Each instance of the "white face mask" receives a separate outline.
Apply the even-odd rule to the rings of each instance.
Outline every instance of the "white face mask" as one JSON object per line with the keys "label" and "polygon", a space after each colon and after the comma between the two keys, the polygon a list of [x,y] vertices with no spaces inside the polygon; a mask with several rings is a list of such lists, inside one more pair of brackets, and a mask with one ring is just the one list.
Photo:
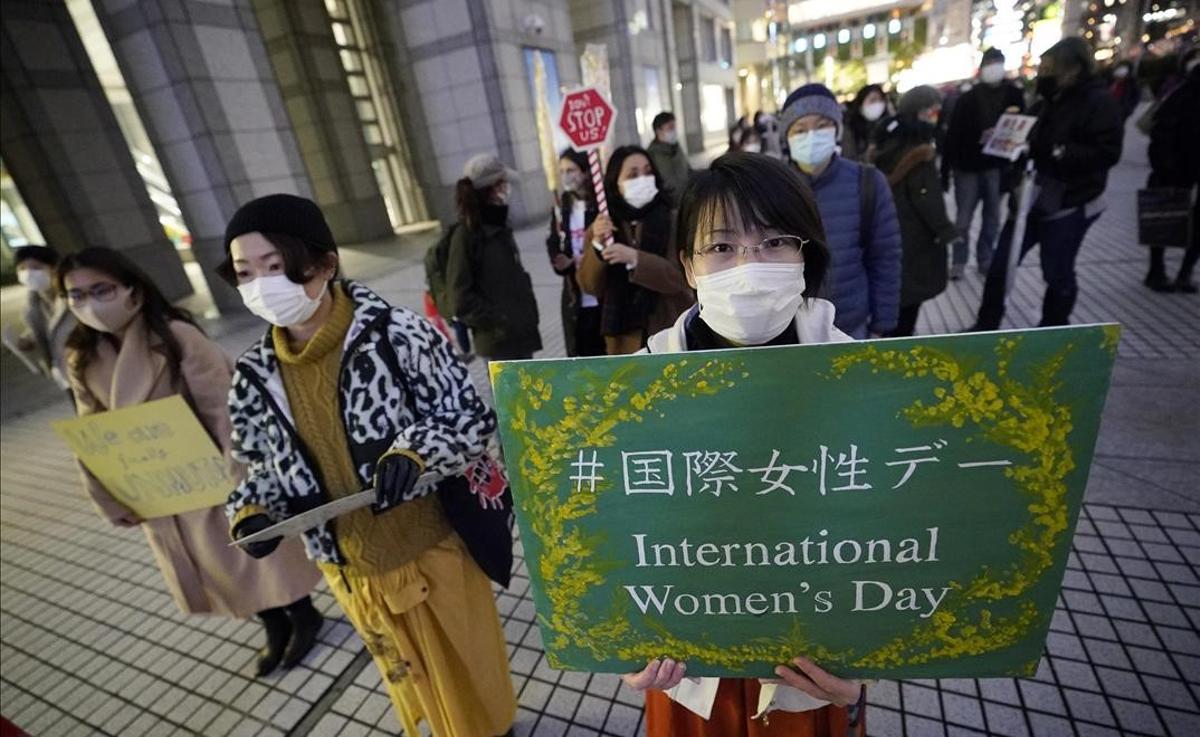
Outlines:
{"label": "white face mask", "polygon": [[1200,56],[1188,60],[1185,65],[1185,72],[1189,73],[1199,65],[1200,65]]}
{"label": "white face mask", "polygon": [[868,103],[863,105],[861,111],[864,118],[869,121],[875,121],[881,118],[886,110],[886,104],[881,101]]}
{"label": "white face mask", "polygon": [[648,175],[626,180],[619,183],[619,188],[622,196],[632,208],[639,209],[650,203],[658,193],[657,187],[653,176]]}
{"label": "white face mask", "polygon": [[676,130],[670,130],[662,133],[660,137],[663,142],[672,145],[676,144],[678,139],[678,134]]}
{"label": "white face mask", "polygon": [[791,264],[751,262],[712,274],[695,277],[701,319],[719,335],[739,345],[761,345],[780,335],[796,317],[802,300],[805,286],[803,263]]}
{"label": "white face mask", "polygon": [[579,190],[583,182],[583,177],[581,173],[575,171],[572,171],[561,174],[561,182],[563,191],[573,193]]}
{"label": "white face mask", "polygon": [[50,289],[51,283],[51,278],[49,272],[44,269],[28,269],[18,270],[17,275],[18,282],[25,286],[29,291],[36,292],[44,292]]}
{"label": "white face mask", "polygon": [[1003,64],[989,64],[982,67],[980,71],[980,79],[983,83],[991,85],[997,84],[1003,80],[1005,73]]}
{"label": "white face mask", "polygon": [[132,289],[128,287],[121,288],[115,297],[107,302],[99,302],[91,297],[81,304],[71,306],[70,310],[81,323],[97,331],[115,334],[127,327],[140,310],[140,305],[131,299]]}
{"label": "white face mask", "polygon": [[810,173],[830,160],[836,147],[836,128],[822,128],[788,137],[788,141],[791,157],[803,171]]}
{"label": "white face mask", "polygon": [[742,150],[745,152],[760,153],[762,149],[761,143],[748,143],[743,146]]}
{"label": "white face mask", "polygon": [[305,322],[316,312],[328,288],[328,282],[324,285],[321,292],[316,299],[309,298],[303,285],[292,282],[286,275],[262,276],[237,288],[247,308],[256,315],[274,325],[285,328],[294,326]]}
{"label": "white face mask", "polygon": [[493,195],[493,203],[503,206],[508,205],[511,199],[511,184],[505,181],[503,184],[495,189]]}
{"label": "white face mask", "polygon": [[1113,76],[1118,79],[1124,78],[1128,76],[1129,72],[1128,67],[1118,67],[1113,70]]}

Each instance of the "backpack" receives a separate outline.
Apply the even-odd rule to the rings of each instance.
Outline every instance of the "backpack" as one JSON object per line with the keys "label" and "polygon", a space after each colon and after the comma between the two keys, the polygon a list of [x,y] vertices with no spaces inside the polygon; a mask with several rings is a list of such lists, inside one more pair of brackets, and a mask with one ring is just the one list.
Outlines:
{"label": "backpack", "polygon": [[449,307],[449,301],[447,292],[446,271],[451,240],[456,229],[461,226],[454,222],[436,242],[427,249],[424,259],[425,274],[427,287],[439,314],[448,317],[453,317],[448,313]]}

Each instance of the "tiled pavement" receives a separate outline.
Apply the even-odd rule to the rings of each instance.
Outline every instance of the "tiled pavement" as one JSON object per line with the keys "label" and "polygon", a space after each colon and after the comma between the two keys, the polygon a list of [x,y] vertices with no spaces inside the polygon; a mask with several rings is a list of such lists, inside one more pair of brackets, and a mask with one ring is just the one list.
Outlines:
{"label": "tiled pavement", "polygon": [[[1109,211],[1091,232],[1080,259],[1081,296],[1076,321],[1118,320],[1126,328],[1077,535],[1043,661],[1036,678],[881,682],[870,692],[869,733],[882,736],[968,735],[1200,735],[1200,443],[1200,297],[1151,294],[1140,286],[1145,254],[1134,244],[1132,194],[1145,179],[1144,143],[1131,136],[1129,155],[1111,179]],[[316,604],[331,617],[319,646],[306,663],[283,676],[257,681],[248,676],[260,635],[257,624],[178,615],[138,532],[105,527],[82,500],[68,455],[51,434],[47,422],[68,412],[58,396],[26,380],[5,356],[0,464],[0,712],[37,737],[65,735],[395,735],[399,731],[374,667],[326,591],[319,591]],[[641,735],[640,701],[615,676],[556,672],[545,664],[522,563],[510,591],[498,593],[521,710],[516,730],[522,735]],[[398,304],[419,305],[422,248],[427,238],[377,245],[347,253],[348,268]],[[541,255],[541,227],[520,234],[541,304],[546,355],[561,355],[557,282]],[[969,325],[981,283],[972,275],[926,306],[919,325],[920,332],[949,332]],[[1041,300],[1036,258],[1020,270],[1009,313],[1014,326],[1034,325]],[[248,343],[260,328],[243,318],[210,326],[231,353]]]}

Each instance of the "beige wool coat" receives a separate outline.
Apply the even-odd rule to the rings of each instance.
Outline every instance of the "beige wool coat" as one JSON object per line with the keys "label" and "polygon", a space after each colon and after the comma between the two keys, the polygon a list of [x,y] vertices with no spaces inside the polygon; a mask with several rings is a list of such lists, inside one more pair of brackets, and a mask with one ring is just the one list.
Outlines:
{"label": "beige wool coat", "polygon": [[[230,544],[228,525],[222,506],[142,521],[142,527],[170,592],[183,613],[249,617],[258,611],[283,606],[308,595],[321,576],[296,539],[285,540],[274,554],[258,561]],[[182,360],[178,377],[173,380],[158,336],[150,332],[140,314],[127,329],[119,349],[105,340],[99,344],[96,357],[80,368],[78,355],[68,350],[69,375],[80,416],[126,407],[179,394],[187,400],[218,447],[228,455],[231,426],[226,405],[231,381],[231,363],[220,347],[197,328],[183,321],[171,322],[171,330],[181,349]],[[102,518],[114,524],[131,512],[83,469],[84,487]]]}

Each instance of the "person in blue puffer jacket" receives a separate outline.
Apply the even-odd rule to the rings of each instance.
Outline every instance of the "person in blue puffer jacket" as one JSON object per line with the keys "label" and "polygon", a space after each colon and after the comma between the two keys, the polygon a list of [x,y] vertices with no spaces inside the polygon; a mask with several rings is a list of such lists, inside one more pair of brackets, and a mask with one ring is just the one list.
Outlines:
{"label": "person in blue puffer jacket", "polygon": [[781,116],[781,126],[791,160],[814,190],[832,258],[829,299],[836,308],[835,326],[857,339],[882,336],[895,329],[898,320],[901,273],[901,235],[893,199],[886,178],[879,170],[838,156],[835,149],[843,126],[842,108],[828,87],[814,83],[798,88],[787,97]]}

